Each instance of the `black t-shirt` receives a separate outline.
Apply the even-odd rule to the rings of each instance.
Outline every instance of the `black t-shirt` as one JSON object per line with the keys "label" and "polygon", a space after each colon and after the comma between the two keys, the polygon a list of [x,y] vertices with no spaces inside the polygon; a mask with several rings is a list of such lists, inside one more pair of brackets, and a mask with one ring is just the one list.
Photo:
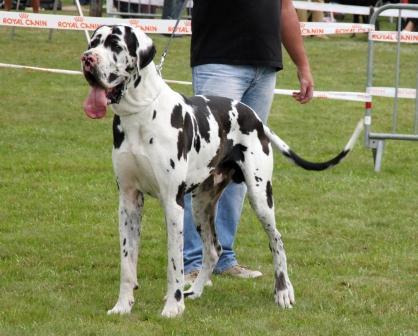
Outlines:
{"label": "black t-shirt", "polygon": [[280,28],[280,22],[281,0],[194,0],[192,14],[191,66],[211,63],[240,65],[271,66],[282,70],[282,62]]}

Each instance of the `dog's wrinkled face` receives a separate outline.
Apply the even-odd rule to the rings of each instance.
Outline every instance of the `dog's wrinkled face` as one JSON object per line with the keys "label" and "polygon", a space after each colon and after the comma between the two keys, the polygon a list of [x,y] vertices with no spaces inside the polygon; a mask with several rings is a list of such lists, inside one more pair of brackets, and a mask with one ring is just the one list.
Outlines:
{"label": "dog's wrinkled face", "polygon": [[134,85],[138,85],[140,76],[139,71],[151,62],[155,54],[155,49],[151,39],[146,36],[143,32],[136,30],[129,26],[118,25],[114,26],[102,26],[95,31],[91,39],[88,49],[81,57],[82,69],[85,77],[91,87],[91,91],[87,99],[84,104],[84,109],[87,115],[92,118],[100,118],[104,116],[106,112],[106,106],[109,104],[117,104],[130,83]]}

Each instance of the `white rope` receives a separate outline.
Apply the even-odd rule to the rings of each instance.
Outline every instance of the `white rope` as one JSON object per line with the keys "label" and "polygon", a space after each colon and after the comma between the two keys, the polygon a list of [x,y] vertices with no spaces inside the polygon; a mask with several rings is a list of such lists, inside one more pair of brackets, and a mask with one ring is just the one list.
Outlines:
{"label": "white rope", "polygon": [[[324,91],[314,91],[313,96],[314,98],[325,99],[343,100],[352,101],[367,102],[371,101],[371,95],[367,93],[359,92],[346,92]],[[76,75],[81,75],[84,74],[80,71],[57,69],[42,68],[38,67],[20,65],[0,63],[0,67],[8,68],[23,69],[45,72],[61,74]],[[299,91],[297,90],[274,89],[274,94],[284,95],[291,96],[293,93]],[[165,82],[172,84],[188,85],[192,85],[192,83],[188,81],[184,81],[172,80],[165,79]]]}

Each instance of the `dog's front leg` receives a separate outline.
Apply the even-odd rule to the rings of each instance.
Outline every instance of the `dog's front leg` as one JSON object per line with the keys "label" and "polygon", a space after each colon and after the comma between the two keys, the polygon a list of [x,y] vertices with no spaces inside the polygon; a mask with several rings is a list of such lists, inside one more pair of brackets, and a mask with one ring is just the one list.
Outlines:
{"label": "dog's front leg", "polygon": [[140,230],[140,225],[144,198],[142,193],[136,191],[125,192],[121,189],[119,205],[119,222],[120,244],[121,267],[120,282],[120,289],[118,301],[114,307],[107,314],[123,314],[130,313],[134,302],[133,290],[138,288],[137,277],[137,266]]}
{"label": "dog's front leg", "polygon": [[169,201],[165,204],[164,203],[167,231],[168,255],[167,275],[168,285],[165,305],[162,312],[162,316],[167,317],[175,317],[181,315],[185,309],[184,302],[184,297],[183,293],[184,281],[183,254],[183,223],[184,209],[175,201]]}

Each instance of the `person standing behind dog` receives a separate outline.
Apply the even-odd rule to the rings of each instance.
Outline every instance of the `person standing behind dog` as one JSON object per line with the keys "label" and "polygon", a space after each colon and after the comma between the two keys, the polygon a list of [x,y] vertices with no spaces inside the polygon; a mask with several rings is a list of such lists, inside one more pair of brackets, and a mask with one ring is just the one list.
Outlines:
{"label": "person standing behind dog", "polygon": [[[40,5],[40,0],[32,0],[32,4],[33,12],[35,13],[39,13]],[[4,3],[4,7],[6,11],[10,11],[12,8],[12,0],[5,0]]]}
{"label": "person standing behind dog", "polygon": [[[241,101],[254,109],[263,122],[266,122],[271,105],[276,81],[276,72],[282,69],[281,42],[297,67],[297,74],[300,84],[300,91],[294,94],[295,100],[303,104],[312,99],[313,89],[313,80],[308,60],[304,48],[297,15],[291,0],[194,0],[192,15],[191,60],[194,94],[222,96]],[[246,189],[245,183],[230,183],[223,193],[218,204],[216,222],[216,229],[223,252],[213,272],[243,278],[253,278],[261,276],[261,272],[248,269],[238,264],[233,248],[234,241],[243,205]],[[191,206],[191,194],[185,196],[184,260],[186,284],[194,281],[202,265],[202,245],[200,237],[193,222]]]}
{"label": "person standing behind dog", "polygon": [[[413,32],[418,31],[418,19],[416,18],[409,18],[405,19],[405,25],[403,28],[404,31],[409,32]],[[414,4],[418,4],[418,0],[410,0],[404,3]]]}
{"label": "person standing behind dog", "polygon": [[[303,9],[297,9],[297,14],[300,22],[307,22],[309,18],[310,11]],[[323,11],[312,11],[312,22],[323,22],[324,20],[324,15]],[[327,39],[329,38],[325,35],[314,35],[314,37],[323,39]],[[324,3],[324,0],[312,0],[312,2],[320,3]]]}

